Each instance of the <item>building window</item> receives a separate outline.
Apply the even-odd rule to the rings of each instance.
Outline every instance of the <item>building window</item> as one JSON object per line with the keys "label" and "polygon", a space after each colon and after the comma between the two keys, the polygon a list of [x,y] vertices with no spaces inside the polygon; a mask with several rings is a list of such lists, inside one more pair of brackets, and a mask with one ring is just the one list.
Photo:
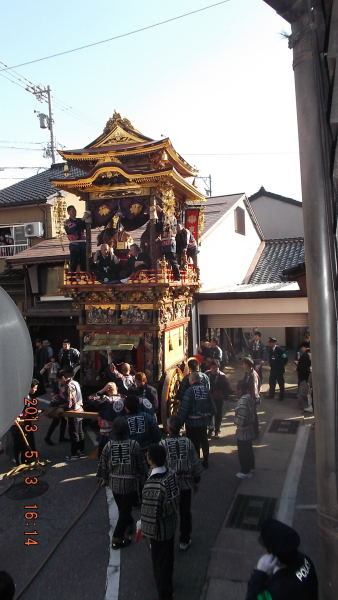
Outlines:
{"label": "building window", "polygon": [[242,207],[237,207],[234,212],[234,214],[235,232],[241,234],[241,235],[245,235],[245,211]]}
{"label": "building window", "polygon": [[0,225],[0,256],[12,256],[26,249],[30,245],[28,240],[25,236],[24,231],[24,225]]}

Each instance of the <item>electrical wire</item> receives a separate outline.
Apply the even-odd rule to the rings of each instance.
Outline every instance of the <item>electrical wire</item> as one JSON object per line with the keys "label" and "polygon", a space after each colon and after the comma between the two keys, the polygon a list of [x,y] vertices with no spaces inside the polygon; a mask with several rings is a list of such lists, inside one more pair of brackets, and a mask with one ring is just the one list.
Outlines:
{"label": "electrical wire", "polygon": [[39,166],[0,166],[0,172],[10,169],[18,170],[25,169],[40,169],[45,168],[47,167]]}
{"label": "electrical wire", "polygon": [[17,144],[15,143],[23,144],[29,144],[40,145],[45,143],[43,142],[34,142],[26,141],[8,140],[0,140],[0,143],[3,144]]}
{"label": "electrical wire", "polygon": [[41,86],[37,86],[31,81],[21,74],[19,73],[2,61],[0,61],[0,64],[3,65],[8,72],[9,73],[24,85],[26,90],[27,84],[32,87],[39,87]]}
{"label": "electrical wire", "polygon": [[5,149],[14,149],[19,150],[32,151],[36,151],[41,152],[41,148],[31,148],[25,147],[7,146],[0,146],[0,150]]}
{"label": "electrical wire", "polygon": [[106,39],[91,43],[72,49],[63,51],[50,55],[21,63],[6,68],[0,69],[0,73],[8,70],[47,60],[61,56],[106,43],[142,32],[186,17],[195,14],[199,13],[224,4],[231,0],[222,0],[222,1],[173,17],[150,25],[146,26],[121,34]]}
{"label": "electrical wire", "polygon": [[[44,87],[35,84],[24,76],[19,73],[0,60],[0,65],[4,65],[6,71],[6,75],[0,71],[0,75],[12,83],[34,95],[39,101],[48,103],[47,94],[44,95]],[[53,95],[53,102],[57,110],[60,110],[81,121],[85,121],[95,125],[99,124],[89,119],[78,111],[74,110],[71,106],[66,104]],[[38,99],[34,91],[38,91],[41,90],[41,95]]]}
{"label": "electrical wire", "polygon": [[0,71],[0,76],[4,77],[6,79],[12,83],[18,86],[26,91],[26,87],[22,85],[18,82],[14,80],[9,77],[8,77]]}
{"label": "electrical wire", "polygon": [[255,155],[259,156],[272,155],[293,155],[298,153],[295,151],[285,151],[277,152],[279,151],[275,152],[249,152],[227,153],[182,153],[183,155],[188,156],[251,156]]}

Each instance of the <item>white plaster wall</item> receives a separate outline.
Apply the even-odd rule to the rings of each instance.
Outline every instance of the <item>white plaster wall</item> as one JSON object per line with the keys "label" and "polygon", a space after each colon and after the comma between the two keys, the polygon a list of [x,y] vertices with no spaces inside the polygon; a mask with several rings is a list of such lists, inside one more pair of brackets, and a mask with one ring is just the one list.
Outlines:
{"label": "white plaster wall", "polygon": [[304,237],[303,217],[302,206],[297,206],[272,198],[262,196],[252,201],[252,206],[265,236],[265,239],[275,239],[295,237]]}
{"label": "white plaster wall", "polygon": [[219,300],[203,300],[199,302],[199,315],[224,314],[255,314],[292,313],[308,313],[308,299],[304,297],[298,297],[294,298],[272,298],[235,299]]}
{"label": "white plaster wall", "polygon": [[[246,210],[243,200],[239,200],[229,211],[217,226],[211,229],[202,237],[199,258],[200,275],[202,287],[201,291],[207,291],[212,289],[223,288],[228,285],[237,284],[242,283],[261,241]],[[242,235],[235,232],[234,209],[239,206],[245,210],[245,226],[246,234]]]}

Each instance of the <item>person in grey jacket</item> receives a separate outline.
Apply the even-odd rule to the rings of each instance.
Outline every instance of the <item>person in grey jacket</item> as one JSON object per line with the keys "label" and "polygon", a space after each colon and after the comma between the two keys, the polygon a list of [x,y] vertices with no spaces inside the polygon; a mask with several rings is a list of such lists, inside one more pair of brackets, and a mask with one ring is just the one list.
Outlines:
{"label": "person in grey jacket", "polygon": [[176,474],[180,491],[180,503],[179,507],[180,511],[180,550],[186,551],[191,544],[192,517],[191,512],[191,508],[192,490],[197,490],[197,485],[200,481],[201,473],[203,469],[191,440],[184,436],[180,436],[181,422],[178,416],[172,415],[168,420],[167,424],[168,426],[169,436],[161,440],[160,445],[163,445],[166,451],[166,464],[169,469]]}
{"label": "person in grey jacket", "polygon": [[210,381],[208,375],[200,371],[200,368],[198,360],[194,358],[190,358],[187,363],[189,369],[189,373],[183,377],[176,395],[177,400],[182,401],[184,395],[190,385],[189,380],[190,374],[194,372],[199,372],[201,376],[203,384],[204,384],[208,391],[210,391]]}
{"label": "person in grey jacket", "polygon": [[114,421],[112,425],[114,439],[108,442],[103,449],[98,468],[97,475],[99,482],[103,485],[111,487],[114,498],[117,505],[119,514],[113,535],[112,544],[112,549],[119,549],[129,545],[130,541],[129,533],[131,534],[133,526],[132,509],[136,504],[138,500],[138,493],[140,485],[145,481],[147,469],[144,455],[137,441],[129,439],[129,429],[126,420],[123,416],[119,416]]}
{"label": "person in grey jacket", "polygon": [[148,447],[147,461],[151,471],[142,491],[141,520],[141,529],[142,535],[150,540],[151,554],[154,576],[158,594],[158,600],[173,600],[173,586],[174,550],[174,540],[177,521],[177,514],[179,498],[179,490],[176,475],[168,470],[166,466],[166,452],[162,445],[152,444]]}
{"label": "person in grey jacket", "polygon": [[241,467],[241,471],[235,474],[238,479],[244,479],[252,477],[252,473],[254,469],[255,465],[254,455],[252,447],[252,442],[255,437],[255,401],[253,397],[249,392],[246,381],[241,381],[238,386],[240,397],[235,410],[235,415],[234,422],[237,427],[236,432],[239,462]]}
{"label": "person in grey jacket", "polygon": [[181,404],[178,411],[178,416],[186,426],[187,437],[191,440],[195,447],[198,456],[200,456],[200,450],[202,447],[203,459],[203,466],[208,469],[209,450],[209,446],[207,433],[207,429],[210,423],[212,417],[215,412],[215,408],[209,392],[203,383],[200,372],[192,372],[189,377],[190,386],[185,393]]}

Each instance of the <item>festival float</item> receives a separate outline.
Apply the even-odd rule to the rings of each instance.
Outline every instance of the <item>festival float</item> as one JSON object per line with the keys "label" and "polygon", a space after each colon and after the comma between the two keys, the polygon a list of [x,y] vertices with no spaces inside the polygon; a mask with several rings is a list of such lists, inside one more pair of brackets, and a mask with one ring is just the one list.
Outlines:
{"label": "festival float", "polygon": [[[191,231],[198,243],[203,226],[203,209],[204,197],[190,181],[198,173],[175,150],[169,138],[154,140],[137,131],[128,120],[116,112],[108,121],[102,134],[83,149],[59,151],[65,162],[63,176],[52,181],[55,187],[75,194],[83,201],[86,217],[86,246],[87,268],[86,272],[71,272],[65,267],[63,293],[72,299],[81,316],[79,327],[81,343],[83,385],[90,389],[97,389],[100,373],[107,364],[108,354],[116,365],[121,361],[131,363],[135,370],[145,372],[149,383],[160,387],[162,421],[175,410],[175,392],[182,377],[182,369],[189,354],[189,327],[192,299],[199,287],[199,270],[186,260],[180,270],[181,281],[174,280],[171,268],[160,252],[158,226],[160,220],[170,226],[174,219],[179,219]],[[148,256],[150,268],[139,270],[121,283],[101,283],[90,270],[91,259],[100,242],[109,240],[121,264],[128,259],[130,244],[135,241]]]}

